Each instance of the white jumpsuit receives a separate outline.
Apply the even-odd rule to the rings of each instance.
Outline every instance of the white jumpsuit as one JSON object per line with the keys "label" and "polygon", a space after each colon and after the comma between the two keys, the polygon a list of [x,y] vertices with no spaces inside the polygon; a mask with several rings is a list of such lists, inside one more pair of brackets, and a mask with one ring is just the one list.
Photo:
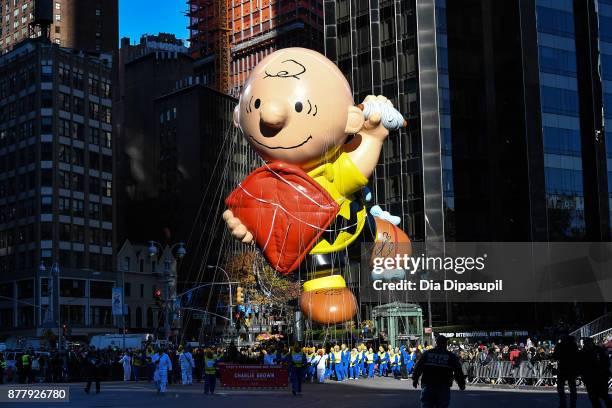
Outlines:
{"label": "white jumpsuit", "polygon": [[159,376],[159,381],[160,383],[159,390],[161,393],[165,393],[168,379],[168,371],[172,371],[172,364],[170,359],[168,355],[165,353],[160,357],[158,366]]}
{"label": "white jumpsuit", "polygon": [[130,381],[131,377],[131,358],[128,354],[124,354],[122,358],[119,361],[119,363],[122,363],[124,372],[124,381]]}
{"label": "white jumpsuit", "polygon": [[180,354],[179,361],[181,369],[182,379],[182,385],[192,384],[192,372],[194,365],[192,354],[188,352],[184,352]]}

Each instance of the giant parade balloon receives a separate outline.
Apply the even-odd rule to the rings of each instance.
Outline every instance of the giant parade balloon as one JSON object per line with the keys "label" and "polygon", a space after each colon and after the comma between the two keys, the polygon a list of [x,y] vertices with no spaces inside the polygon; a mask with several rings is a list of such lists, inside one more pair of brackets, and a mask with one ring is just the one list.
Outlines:
{"label": "giant parade balloon", "polygon": [[[274,269],[283,275],[297,270],[308,255],[329,254],[344,250],[361,237],[369,215],[361,199],[362,191],[378,162],[382,146],[389,133],[406,125],[404,119],[387,98],[380,96],[368,96],[356,106],[350,86],[337,66],[320,53],[302,48],[285,48],[268,55],[255,67],[245,85],[234,112],[234,123],[263,160],[263,165],[248,175],[226,199],[227,210],[222,215],[232,236],[246,244],[254,243]],[[309,282],[305,282],[301,304],[305,313],[318,323],[333,323],[348,320],[354,316],[356,308],[355,298],[347,287],[338,287],[336,278],[317,282],[315,291]]]}

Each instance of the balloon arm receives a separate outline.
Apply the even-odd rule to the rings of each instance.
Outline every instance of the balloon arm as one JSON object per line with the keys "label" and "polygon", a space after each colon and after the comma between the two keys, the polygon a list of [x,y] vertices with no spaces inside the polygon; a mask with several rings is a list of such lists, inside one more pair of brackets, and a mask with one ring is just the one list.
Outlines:
{"label": "balloon arm", "polygon": [[364,177],[369,179],[373,172],[378,162],[383,143],[383,141],[376,138],[360,132],[348,146],[347,152],[351,160]]}

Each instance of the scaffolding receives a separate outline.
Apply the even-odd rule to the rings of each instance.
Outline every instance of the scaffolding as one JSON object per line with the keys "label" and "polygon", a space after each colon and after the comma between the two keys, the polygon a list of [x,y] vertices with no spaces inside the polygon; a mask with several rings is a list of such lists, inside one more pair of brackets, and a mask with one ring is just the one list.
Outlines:
{"label": "scaffolding", "polygon": [[215,65],[215,88],[224,93],[228,93],[230,89],[230,53],[231,49],[230,36],[230,29],[228,26],[228,9],[227,0],[187,0],[188,10],[187,14],[190,20],[189,26],[191,43],[192,55],[195,58],[200,58],[209,55],[214,55]]}

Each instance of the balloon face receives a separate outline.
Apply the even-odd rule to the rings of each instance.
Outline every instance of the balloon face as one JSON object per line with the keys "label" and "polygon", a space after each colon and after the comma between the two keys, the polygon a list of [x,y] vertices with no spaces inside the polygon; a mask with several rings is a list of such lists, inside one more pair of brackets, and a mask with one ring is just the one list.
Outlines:
{"label": "balloon face", "polygon": [[356,300],[354,295],[347,287],[342,288],[335,288],[319,289],[302,293],[300,300],[300,307],[303,313],[309,318],[315,322],[323,324],[335,324],[344,322],[350,320],[355,316],[357,308]]}
{"label": "balloon face", "polygon": [[308,168],[316,166],[338,151],[347,138],[346,129],[349,108],[354,104],[350,88],[345,78],[337,66],[321,54],[311,50],[300,48],[287,48],[276,51],[264,58],[255,68],[246,83],[234,116],[235,124],[239,126],[247,140],[265,160],[278,160]]}

